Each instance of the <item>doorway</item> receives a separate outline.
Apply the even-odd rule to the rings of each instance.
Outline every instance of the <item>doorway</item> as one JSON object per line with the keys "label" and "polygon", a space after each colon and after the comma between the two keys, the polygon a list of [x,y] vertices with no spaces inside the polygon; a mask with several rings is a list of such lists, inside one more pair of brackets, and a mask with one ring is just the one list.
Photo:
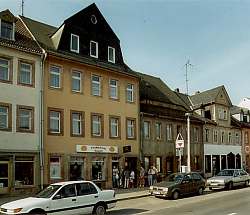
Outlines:
{"label": "doorway", "polygon": [[0,161],[0,193],[7,193],[9,189],[9,162],[5,161]]}

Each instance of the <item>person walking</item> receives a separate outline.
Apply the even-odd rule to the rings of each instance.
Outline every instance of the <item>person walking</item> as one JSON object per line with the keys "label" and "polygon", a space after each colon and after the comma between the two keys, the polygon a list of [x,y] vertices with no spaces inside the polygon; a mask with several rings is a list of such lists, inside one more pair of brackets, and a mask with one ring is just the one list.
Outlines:
{"label": "person walking", "polygon": [[140,188],[145,186],[144,185],[145,181],[144,183],[145,175],[145,170],[141,165],[139,175],[139,186]]}
{"label": "person walking", "polygon": [[130,172],[128,169],[125,169],[124,174],[124,187],[126,190],[129,186]]}
{"label": "person walking", "polygon": [[114,165],[112,172],[113,172],[112,176],[113,188],[118,188],[119,184],[119,171],[117,167],[115,166]]}
{"label": "person walking", "polygon": [[130,186],[128,187],[133,188],[134,188],[135,172],[132,170],[130,173]]}
{"label": "person walking", "polygon": [[152,176],[153,172],[152,166],[151,166],[148,171],[148,186],[152,186],[153,184],[153,174]]}
{"label": "person walking", "polygon": [[156,183],[157,183],[157,177],[158,171],[156,167],[154,166],[152,166],[152,185]]}

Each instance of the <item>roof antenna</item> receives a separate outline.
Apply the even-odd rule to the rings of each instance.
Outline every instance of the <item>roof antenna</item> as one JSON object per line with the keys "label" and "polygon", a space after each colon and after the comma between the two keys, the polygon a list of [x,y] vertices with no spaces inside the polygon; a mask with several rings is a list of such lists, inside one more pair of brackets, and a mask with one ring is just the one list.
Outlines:
{"label": "roof antenna", "polygon": [[190,62],[189,58],[187,62],[184,66],[185,66],[185,70],[186,84],[186,92],[187,96],[189,93],[188,80],[189,82],[188,77],[188,69],[193,66]]}
{"label": "roof antenna", "polygon": [[24,13],[24,0],[22,0],[21,3],[21,14],[23,17]]}

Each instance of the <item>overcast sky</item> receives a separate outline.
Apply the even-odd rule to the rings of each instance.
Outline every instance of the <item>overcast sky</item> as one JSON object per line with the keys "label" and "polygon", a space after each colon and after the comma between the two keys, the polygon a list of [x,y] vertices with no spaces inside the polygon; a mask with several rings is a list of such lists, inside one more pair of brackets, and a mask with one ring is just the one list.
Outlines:
{"label": "overcast sky", "polygon": [[[224,84],[231,99],[234,104],[238,104],[243,97],[250,97],[250,0],[137,0],[99,0],[95,1],[83,0],[25,0],[24,15],[33,19],[44,22],[48,24],[58,26],[68,17],[92,3],[95,2],[109,24],[120,39],[125,62],[134,70],[160,77],[163,80],[173,89],[178,88],[184,93],[186,92],[185,78],[185,64],[189,58],[192,65],[188,70],[189,88],[190,94],[216,87]],[[21,14],[21,0],[0,0],[0,9],[3,10],[8,8],[16,15]]]}

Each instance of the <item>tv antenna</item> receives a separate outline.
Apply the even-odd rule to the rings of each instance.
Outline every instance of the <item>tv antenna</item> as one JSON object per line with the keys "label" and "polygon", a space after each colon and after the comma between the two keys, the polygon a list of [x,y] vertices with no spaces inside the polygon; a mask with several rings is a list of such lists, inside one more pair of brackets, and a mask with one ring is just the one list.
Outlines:
{"label": "tv antenna", "polygon": [[191,65],[189,58],[188,60],[184,66],[185,66],[185,73],[186,81],[185,79],[186,83],[186,92],[187,96],[189,92],[188,80],[189,82],[188,77],[188,72],[190,67],[193,67],[192,63]]}
{"label": "tv antenna", "polygon": [[21,14],[23,17],[24,13],[24,0],[21,0]]}

